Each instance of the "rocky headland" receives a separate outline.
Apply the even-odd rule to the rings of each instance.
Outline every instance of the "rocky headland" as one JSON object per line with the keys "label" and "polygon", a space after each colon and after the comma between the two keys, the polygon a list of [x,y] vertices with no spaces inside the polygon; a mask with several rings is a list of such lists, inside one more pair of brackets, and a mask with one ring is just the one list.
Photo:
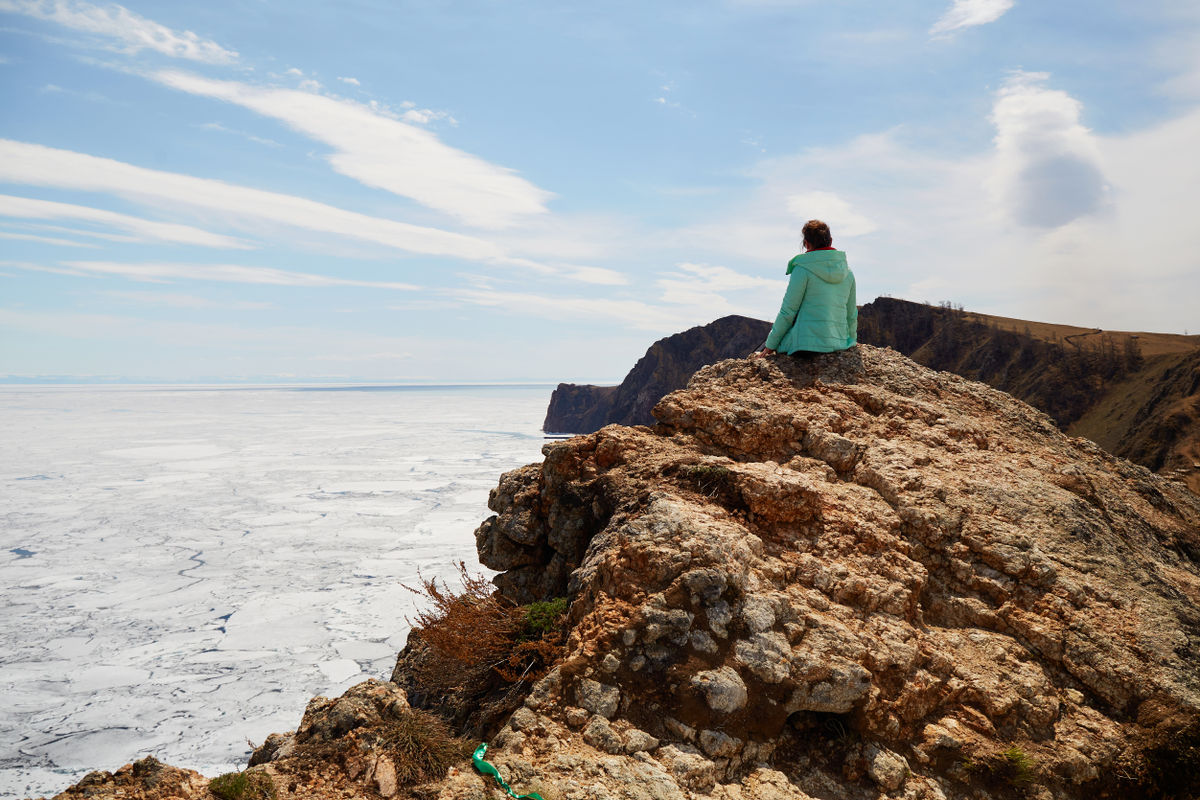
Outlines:
{"label": "rocky headland", "polygon": [[543,427],[546,433],[591,433],[608,424],[641,425],[653,424],[652,408],[665,395],[684,386],[697,369],[721,360],[747,356],[762,345],[771,328],[771,323],[737,315],[730,315],[656,341],[651,345],[618,386],[601,386],[561,383],[552,393]]}
{"label": "rocky headland", "polygon": [[[489,500],[493,515],[476,532],[480,561],[496,571],[497,596],[458,604],[477,625],[490,608],[526,609],[565,597],[560,639],[513,639],[513,648],[540,648],[531,662],[496,661],[478,686],[431,681],[431,666],[454,661],[438,647],[483,633],[416,627],[390,681],[370,681],[335,699],[313,698],[296,732],[274,735],[255,752],[240,797],[344,797],[497,798],[501,793],[473,771],[451,734],[489,739],[491,760],[518,792],[538,791],[546,800],[686,800],[1200,797],[1200,498],[1183,486],[1061,432],[1046,414],[983,384],[928,369],[891,350],[862,346],[802,363],[788,357],[726,360],[702,369],[656,405],[654,426],[613,426],[544,447],[544,461],[504,474]],[[111,773],[93,773],[61,797],[200,798],[213,788],[206,779],[146,759]],[[432,775],[404,743],[441,725],[448,773]]]}

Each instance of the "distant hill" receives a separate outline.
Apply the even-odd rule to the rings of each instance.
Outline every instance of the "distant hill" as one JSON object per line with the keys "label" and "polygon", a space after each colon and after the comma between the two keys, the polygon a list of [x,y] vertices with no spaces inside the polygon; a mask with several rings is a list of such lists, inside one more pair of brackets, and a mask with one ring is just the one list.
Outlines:
{"label": "distant hill", "polygon": [[[978,314],[946,305],[936,306],[882,297],[860,308],[859,341],[893,348],[924,365],[988,383],[1046,412],[1068,434],[1089,438],[1114,453],[1158,471],[1174,473],[1200,494],[1200,340],[1200,336],[1103,330]],[[618,387],[560,384],[552,396],[543,430],[554,433],[589,433],[607,424],[654,424],[649,411],[662,396],[685,386],[693,373],[709,363],[745,355],[763,343],[771,323],[733,315],[655,342]]]}

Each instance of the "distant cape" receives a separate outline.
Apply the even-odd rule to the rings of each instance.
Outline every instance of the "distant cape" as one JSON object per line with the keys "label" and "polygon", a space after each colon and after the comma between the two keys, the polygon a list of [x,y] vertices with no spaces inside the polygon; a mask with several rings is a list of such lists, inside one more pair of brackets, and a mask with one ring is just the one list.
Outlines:
{"label": "distant cape", "polygon": [[772,323],[737,315],[731,315],[655,341],[618,386],[602,386],[561,383],[552,394],[543,427],[546,433],[591,433],[608,424],[650,425],[655,422],[649,411],[666,394],[684,387],[692,375],[702,367],[729,358],[745,357],[763,344]]}

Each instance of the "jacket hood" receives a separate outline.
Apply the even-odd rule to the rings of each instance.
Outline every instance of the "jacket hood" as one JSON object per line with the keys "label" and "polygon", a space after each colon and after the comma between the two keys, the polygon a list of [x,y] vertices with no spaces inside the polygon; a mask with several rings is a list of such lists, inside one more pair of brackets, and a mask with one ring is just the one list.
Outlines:
{"label": "jacket hood", "polygon": [[802,267],[817,277],[828,283],[835,284],[842,282],[849,273],[845,252],[838,250],[818,250],[797,255],[789,262],[786,273],[790,275],[796,266]]}

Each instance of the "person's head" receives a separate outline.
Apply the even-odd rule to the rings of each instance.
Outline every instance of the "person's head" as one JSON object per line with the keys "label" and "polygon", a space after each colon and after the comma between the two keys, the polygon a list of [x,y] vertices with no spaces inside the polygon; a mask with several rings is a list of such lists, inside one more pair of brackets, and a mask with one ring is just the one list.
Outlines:
{"label": "person's head", "polygon": [[832,246],[832,238],[829,226],[824,222],[816,219],[807,221],[802,229],[803,241],[806,250],[820,249]]}

